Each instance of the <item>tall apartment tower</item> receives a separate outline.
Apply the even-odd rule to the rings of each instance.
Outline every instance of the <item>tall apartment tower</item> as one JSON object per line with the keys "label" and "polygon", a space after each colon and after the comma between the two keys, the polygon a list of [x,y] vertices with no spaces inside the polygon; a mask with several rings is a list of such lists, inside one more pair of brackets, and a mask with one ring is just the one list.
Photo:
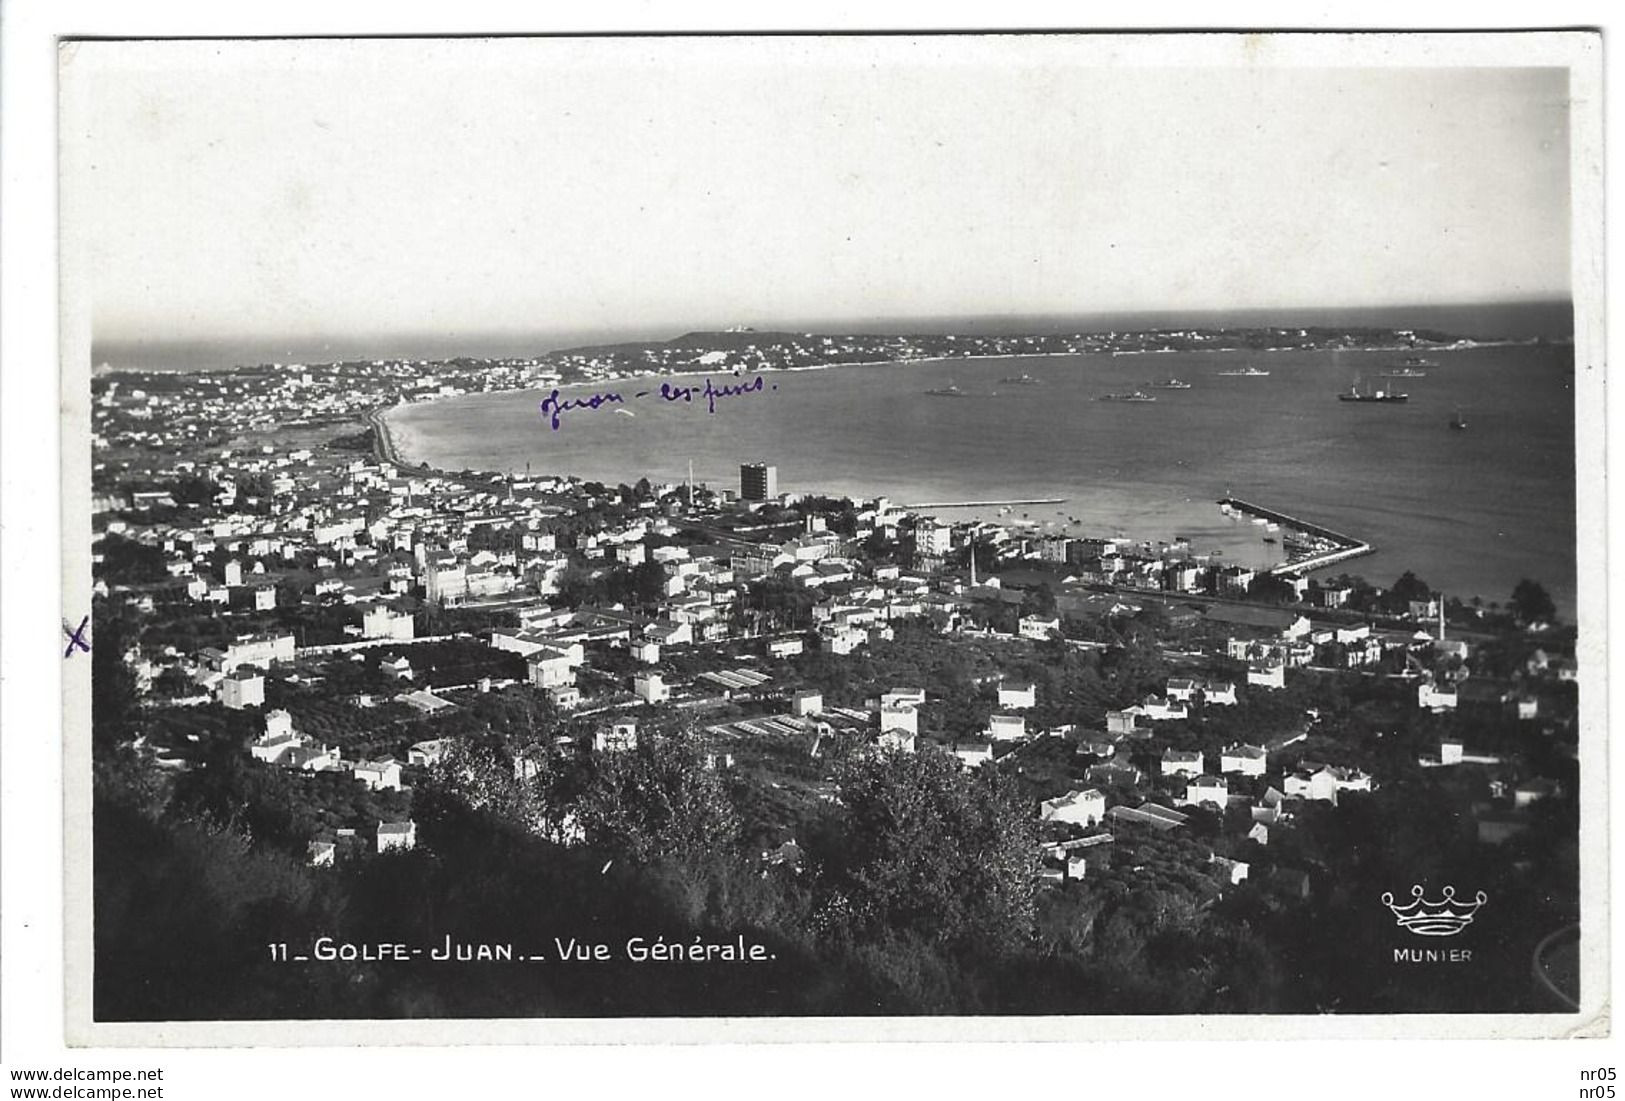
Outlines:
{"label": "tall apartment tower", "polygon": [[740,496],[744,501],[765,501],[778,496],[776,466],[760,463],[747,463],[740,466]]}

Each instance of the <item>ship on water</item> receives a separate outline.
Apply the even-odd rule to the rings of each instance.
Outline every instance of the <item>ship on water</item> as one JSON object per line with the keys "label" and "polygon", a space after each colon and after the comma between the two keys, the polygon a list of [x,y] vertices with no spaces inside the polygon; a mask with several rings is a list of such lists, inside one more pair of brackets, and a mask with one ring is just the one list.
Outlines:
{"label": "ship on water", "polygon": [[1383,372],[1383,378],[1427,378],[1427,372],[1413,367],[1405,366]]}
{"label": "ship on water", "polygon": [[1266,377],[1270,376],[1270,371],[1253,366],[1248,366],[1243,368],[1218,372],[1218,377]]}
{"label": "ship on water", "polygon": [[1031,385],[1038,384],[1040,380],[1024,373],[1018,376],[1001,378],[999,381],[1004,384],[1023,385]]}
{"label": "ship on water", "polygon": [[929,396],[952,397],[964,397],[968,395],[955,385],[951,384],[944,387],[930,389],[924,392]]}
{"label": "ship on water", "polygon": [[1145,403],[1157,401],[1156,397],[1139,390],[1126,393],[1112,393],[1103,395],[1096,400],[1106,402]]}
{"label": "ship on water", "polygon": [[1408,356],[1402,362],[1402,366],[1414,368],[1436,367],[1440,364],[1420,356]]}
{"label": "ship on water", "polygon": [[1180,380],[1174,377],[1169,378],[1161,381],[1151,383],[1150,387],[1158,389],[1181,390],[1187,390],[1192,388],[1190,383],[1185,381]]}
{"label": "ship on water", "polygon": [[1468,427],[1468,423],[1465,418],[1460,409],[1455,410],[1449,425],[1452,430],[1464,430]]}
{"label": "ship on water", "polygon": [[1372,389],[1368,387],[1362,388],[1357,380],[1347,392],[1338,393],[1338,400],[1345,402],[1372,403],[1402,403],[1408,401],[1408,394],[1382,388]]}

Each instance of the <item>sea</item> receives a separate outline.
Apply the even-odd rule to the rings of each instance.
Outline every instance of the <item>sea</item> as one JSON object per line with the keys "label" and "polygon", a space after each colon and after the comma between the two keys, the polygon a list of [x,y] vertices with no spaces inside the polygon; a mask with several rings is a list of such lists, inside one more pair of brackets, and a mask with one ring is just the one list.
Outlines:
{"label": "sea", "polygon": [[[566,411],[556,431],[538,409],[546,391],[479,394],[403,406],[388,414],[392,437],[403,460],[446,468],[575,475],[607,483],[682,482],[692,470],[696,482],[737,489],[740,463],[776,465],[780,492],[811,492],[935,505],[1057,498],[1056,504],[930,508],[943,519],[982,518],[1053,534],[1119,537],[1156,544],[1188,540],[1192,552],[1258,568],[1282,561],[1281,534],[1220,512],[1218,498],[1235,496],[1368,542],[1377,553],[1332,567],[1387,586],[1407,570],[1449,595],[1503,603],[1523,577],[1541,582],[1571,622],[1576,608],[1575,364],[1570,344],[1525,342],[1428,351],[1424,378],[1384,378],[1405,356],[1393,351],[1200,352],[937,360],[767,373],[761,390],[721,399],[713,414],[703,400],[663,402],[658,386],[704,384],[696,377],[629,379],[564,389],[562,398],[617,391],[623,402]],[[1408,392],[1404,404],[1341,403],[1336,396],[1356,383]],[[1147,403],[1101,402],[1102,395],[1140,389],[1156,397]],[[1190,382],[1190,389],[1152,389],[1168,377]],[[1269,372],[1256,378],[1225,375],[1244,366]],[[716,385],[753,380],[721,374]],[[953,386],[961,397],[932,395]],[[1450,427],[1458,412],[1468,427]]]}

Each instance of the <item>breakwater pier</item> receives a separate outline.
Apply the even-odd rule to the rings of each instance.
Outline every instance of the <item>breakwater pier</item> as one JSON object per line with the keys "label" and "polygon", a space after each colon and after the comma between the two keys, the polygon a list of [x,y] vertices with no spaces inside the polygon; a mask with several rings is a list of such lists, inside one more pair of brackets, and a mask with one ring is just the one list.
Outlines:
{"label": "breakwater pier", "polygon": [[1375,547],[1366,542],[1299,518],[1237,498],[1227,496],[1219,500],[1219,505],[1227,512],[1259,518],[1311,539],[1322,546],[1309,554],[1293,558],[1271,569],[1272,574],[1283,575],[1304,573],[1375,552]]}
{"label": "breakwater pier", "polygon": [[1068,498],[1045,498],[1041,499],[1023,499],[1001,500],[933,502],[908,504],[901,506],[908,510],[963,508],[1012,507],[1021,506],[1063,504]]}

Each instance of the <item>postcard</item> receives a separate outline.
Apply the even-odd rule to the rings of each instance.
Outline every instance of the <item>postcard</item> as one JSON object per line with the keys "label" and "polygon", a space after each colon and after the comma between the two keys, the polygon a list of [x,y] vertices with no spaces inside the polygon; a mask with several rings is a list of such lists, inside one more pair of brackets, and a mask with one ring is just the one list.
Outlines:
{"label": "postcard", "polygon": [[79,1047],[855,1040],[1606,1035],[1608,992],[1600,37],[1584,32],[1493,34],[841,34],[65,41],[60,48],[67,1036]]}

